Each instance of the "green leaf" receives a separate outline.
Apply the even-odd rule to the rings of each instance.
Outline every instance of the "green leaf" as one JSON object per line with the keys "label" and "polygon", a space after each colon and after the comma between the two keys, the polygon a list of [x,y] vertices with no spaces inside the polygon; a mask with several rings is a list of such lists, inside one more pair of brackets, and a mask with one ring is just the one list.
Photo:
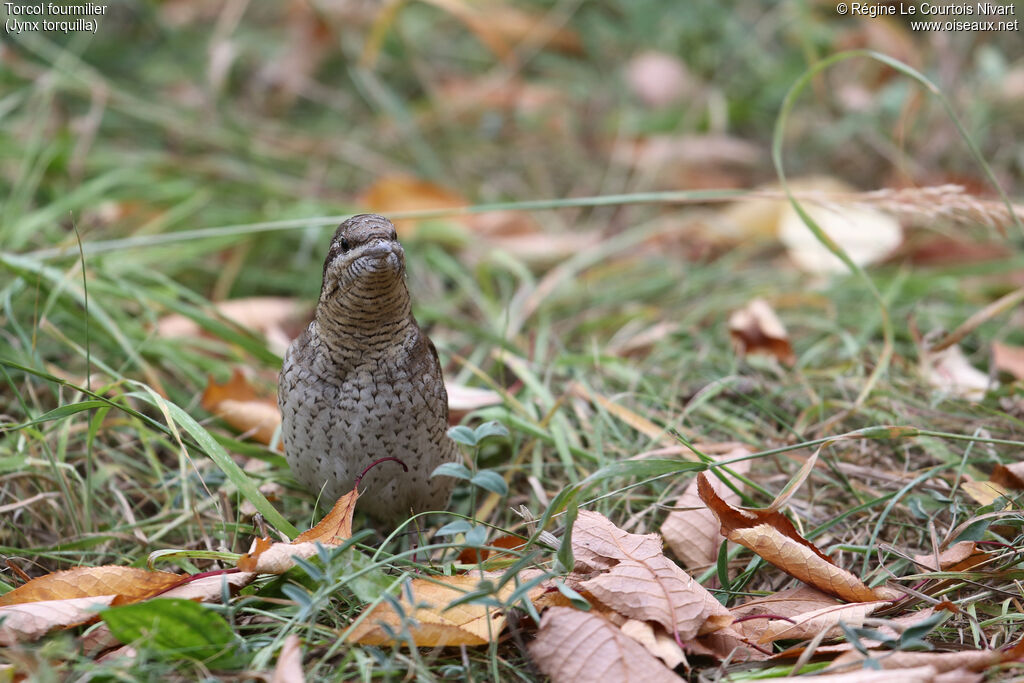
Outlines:
{"label": "green leaf", "polygon": [[445,525],[434,534],[437,536],[450,536],[470,531],[474,528],[472,524],[466,520],[456,520]]}
{"label": "green leaf", "polygon": [[503,496],[508,494],[508,488],[506,483],[502,477],[496,472],[492,470],[483,470],[472,476],[471,483],[479,487]]}
{"label": "green leaf", "polygon": [[488,530],[487,526],[480,525],[471,529],[465,536],[465,542],[468,547],[480,547],[485,544]]}
{"label": "green leaf", "polygon": [[444,463],[436,468],[432,473],[430,477],[439,476],[447,476],[459,479],[470,480],[473,476],[472,472],[465,466],[460,463]]}
{"label": "green leaf", "polygon": [[565,530],[561,544],[556,556],[559,562],[566,571],[572,571],[574,566],[574,556],[572,548],[572,536],[574,524],[578,515],[577,495],[571,495],[566,503]]}
{"label": "green leaf", "polygon": [[169,598],[157,598],[142,602],[108,609],[101,612],[101,617],[119,641],[125,644],[141,645],[169,660],[184,658],[201,661],[211,668],[239,668],[243,662],[237,651],[240,642],[225,619],[211,609],[190,600]]}
{"label": "green leaf", "polygon": [[477,444],[488,438],[493,437],[500,437],[505,438],[510,435],[509,430],[502,424],[496,421],[488,421],[477,427],[474,431],[474,434]]}
{"label": "green leaf", "polygon": [[469,427],[461,425],[450,428],[447,433],[448,437],[460,444],[472,447],[476,447],[478,441],[475,432]]}
{"label": "green leaf", "polygon": [[579,593],[561,581],[556,584],[558,591],[572,603],[573,607],[582,611],[589,611],[591,607],[590,603]]}

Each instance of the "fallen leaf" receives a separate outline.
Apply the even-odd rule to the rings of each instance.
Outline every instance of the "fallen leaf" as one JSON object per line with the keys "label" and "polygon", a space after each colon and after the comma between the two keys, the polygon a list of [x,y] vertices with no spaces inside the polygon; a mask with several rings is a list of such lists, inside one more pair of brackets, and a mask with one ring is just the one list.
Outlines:
{"label": "fallen leaf", "polygon": [[959,346],[954,345],[937,352],[923,351],[921,361],[922,373],[931,386],[947,394],[973,401],[981,401],[989,389],[998,387],[998,383],[994,381],[986,374],[973,367],[964,355]]}
{"label": "fallen leaf", "polygon": [[618,528],[602,515],[592,511],[581,511],[573,527],[572,544],[577,567],[601,573],[582,582],[580,586],[605,605],[630,618],[657,622],[680,640],[689,640],[701,633],[707,633],[727,625],[732,621],[731,615],[710,593],[663,554],[661,538],[655,534],[645,535],[631,534]]}
{"label": "fallen leaf", "polygon": [[51,573],[34,579],[0,597],[0,606],[23,604],[36,601],[69,599],[85,597],[113,595],[117,597],[116,604],[126,604],[144,599],[160,593],[186,579],[186,575],[127,567],[108,565],[96,567],[80,567]]}
{"label": "fallen leaf", "polygon": [[[431,182],[404,175],[392,175],[379,178],[360,196],[359,202],[373,212],[387,215],[412,211],[427,211],[441,209],[459,209],[469,204],[461,195]],[[423,221],[414,219],[395,219],[393,222],[402,240],[415,236]]]}
{"label": "fallen leaf", "polygon": [[531,657],[544,674],[550,677],[554,683],[603,683],[610,681],[625,683],[678,683],[682,680],[643,647],[602,616],[565,607],[551,607],[544,613],[536,638],[528,647]]}
{"label": "fallen leaf", "polygon": [[733,507],[720,498],[703,472],[698,477],[698,494],[720,521],[723,534],[730,540],[748,548],[768,562],[794,577],[820,590],[851,602],[866,602],[895,599],[893,595],[885,588],[871,589],[849,572],[837,566],[811,543],[801,537],[788,519],[779,512]]}
{"label": "fallen leaf", "polygon": [[305,679],[302,664],[302,653],[301,642],[297,635],[289,634],[283,643],[270,683],[303,683]]}
{"label": "fallen leaf", "polygon": [[[800,205],[833,243],[846,253],[853,262],[862,266],[880,262],[892,253],[903,241],[903,232],[899,222],[888,214],[875,209],[864,207],[825,205],[806,202]],[[788,205],[780,217],[779,236],[790,257],[802,270],[812,273],[844,273],[848,271],[847,266],[823,244],[817,238],[792,207]]]}
{"label": "fallen leaf", "polygon": [[[961,483],[960,488],[979,504],[983,506],[993,505],[1000,497],[1008,500],[1010,498],[1008,490],[994,480],[986,481],[977,481],[969,479],[965,474],[965,480]],[[992,475],[996,475],[995,469]]]}
{"label": "fallen leaf", "polygon": [[[695,477],[673,506],[677,508],[693,508],[689,510],[675,510],[668,514],[660,529],[667,545],[686,567],[691,570],[713,564],[716,560],[720,545],[724,538],[720,532],[720,525],[716,517],[701,500],[697,490],[697,481]],[[709,481],[720,497],[730,505],[737,505],[741,497],[715,476]],[[715,459],[720,461],[748,455],[753,451],[742,446]],[[730,466],[733,472],[744,475],[750,471],[750,460],[744,460]],[[742,482],[734,481],[738,487],[742,487]]]}
{"label": "fallen leaf", "polygon": [[813,638],[823,631],[830,637],[840,636],[842,632],[838,625],[840,620],[852,628],[862,626],[866,617],[876,609],[891,603],[883,601],[836,604],[789,617],[790,621],[777,619],[764,622],[760,631],[754,629],[744,630],[756,643],[765,644],[779,640],[803,640]]}
{"label": "fallen leaf", "polygon": [[[889,671],[896,670],[927,666],[939,673],[962,669],[973,671],[981,671],[995,664],[1013,659],[1011,650],[1006,651],[994,650],[983,650],[979,651],[943,652],[904,652],[872,651],[868,653],[880,667]],[[852,651],[838,657],[833,663],[833,669],[860,668],[866,657],[858,651]]]}
{"label": "fallen leaf", "polygon": [[631,58],[625,67],[625,81],[630,90],[640,101],[649,106],[657,108],[664,107],[688,95],[695,95],[700,85],[681,60],[676,56],[656,51],[645,51]]}
{"label": "fallen leaf", "polygon": [[[268,445],[272,442],[275,433],[281,422],[281,417],[276,398],[271,396],[260,396],[241,369],[235,368],[229,380],[219,385],[211,376],[200,400],[201,406],[207,411],[222,419],[237,430],[261,443]],[[279,443],[279,451],[283,448]]]}
{"label": "fallen leaf", "polygon": [[796,360],[786,329],[769,304],[762,299],[758,298],[749,302],[747,306],[732,313],[728,321],[730,336],[739,355],[756,354],[770,355],[787,365],[793,365]]}
{"label": "fallen leaf", "polygon": [[934,554],[922,554],[914,556],[914,561],[923,569],[927,571],[965,571],[989,559],[989,554],[978,548],[976,543],[972,541],[961,541],[940,552],[938,558],[938,567],[936,567],[936,559]]}
{"label": "fallen leaf", "polygon": [[1000,486],[1006,489],[1020,490],[1024,489],[1024,462],[1019,462],[1005,466],[1001,464],[997,464],[994,468],[991,477],[991,482]]}
{"label": "fallen leaf", "polygon": [[[482,579],[480,575],[457,575],[428,580],[422,578],[412,579],[402,591],[399,600],[405,619],[387,602],[381,603],[359,617],[361,621],[349,636],[347,641],[368,645],[390,645],[396,643],[388,631],[401,635],[406,627],[416,646],[423,647],[474,645],[486,644],[496,639],[506,625],[506,615],[502,611],[482,604],[464,603],[449,609],[449,604],[464,597],[467,593],[477,590]],[[499,592],[498,599],[507,598],[516,588],[515,583],[510,581]],[[483,579],[496,580],[500,575],[484,574]]]}
{"label": "fallen leaf", "polygon": [[359,496],[358,489],[354,488],[351,492],[340,497],[326,516],[315,526],[299,535],[289,543],[272,542],[268,539],[256,539],[250,552],[240,557],[237,563],[238,568],[244,572],[252,572],[270,574],[281,574],[295,566],[295,557],[306,559],[318,553],[317,546],[335,547],[343,543],[352,536],[352,523],[355,507]]}
{"label": "fallen leaf", "polygon": [[475,410],[489,406],[503,404],[503,397],[498,392],[488,389],[445,382],[445,388],[447,393],[449,409],[449,422],[454,425],[459,423],[463,417]]}
{"label": "fallen leaf", "polygon": [[111,605],[116,595],[95,596],[53,600],[44,600],[8,605],[0,608],[0,645],[7,647],[14,647],[17,643],[37,640],[51,631],[61,628],[68,628],[89,622],[97,618],[97,610]]}
{"label": "fallen leaf", "polygon": [[[806,683],[809,679],[817,683],[892,683],[896,681],[900,683],[944,683],[936,677],[938,672],[934,667],[924,666],[895,671],[879,671],[861,670],[849,673],[829,674],[819,674],[812,677],[802,676],[786,676],[772,679],[772,683]],[[961,683],[957,681],[950,681],[947,683]]]}
{"label": "fallen leaf", "polygon": [[629,619],[619,627],[622,633],[628,636],[642,645],[648,652],[661,660],[668,668],[673,669],[687,660],[682,649],[672,636],[660,629],[655,629],[650,622],[633,619]]}
{"label": "fallen leaf", "polygon": [[[212,305],[218,315],[242,327],[263,335],[267,340],[269,349],[282,356],[292,339],[300,332],[304,321],[308,320],[308,312],[305,306],[294,299],[281,297],[251,297],[218,302]],[[161,318],[157,323],[156,334],[163,338],[194,338],[209,335],[196,321],[181,314],[171,314]]]}
{"label": "fallen leaf", "polygon": [[993,342],[991,346],[992,350],[993,365],[998,370],[1006,372],[1010,374],[1017,379],[1024,379],[1024,347],[1017,346]]}

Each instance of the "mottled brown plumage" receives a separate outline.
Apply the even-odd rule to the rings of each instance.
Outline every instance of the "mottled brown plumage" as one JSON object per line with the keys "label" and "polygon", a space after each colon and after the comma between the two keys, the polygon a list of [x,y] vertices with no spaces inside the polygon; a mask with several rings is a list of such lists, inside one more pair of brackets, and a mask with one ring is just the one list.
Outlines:
{"label": "mottled brown plumage", "polygon": [[287,350],[281,374],[278,399],[282,414],[282,438],[287,459],[296,478],[314,493],[322,492],[328,504],[353,488],[355,478],[373,461],[388,456],[399,457],[410,469],[406,473],[393,461],[375,466],[362,481],[359,508],[379,519],[392,522],[414,512],[445,508],[454,482],[450,477],[429,478],[436,466],[459,458],[454,442],[447,437],[448,403],[438,357],[434,346],[413,317],[405,275],[404,253],[391,222],[378,215],[357,215],[343,222],[335,232],[324,266],[321,294],[313,321]]}

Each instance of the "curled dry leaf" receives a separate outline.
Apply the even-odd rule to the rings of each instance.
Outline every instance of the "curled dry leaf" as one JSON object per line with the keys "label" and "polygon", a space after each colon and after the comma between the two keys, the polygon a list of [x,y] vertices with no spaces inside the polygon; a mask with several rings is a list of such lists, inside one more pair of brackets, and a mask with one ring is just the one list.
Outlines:
{"label": "curled dry leaf", "polygon": [[185,575],[118,566],[102,566],[98,567],[81,567],[51,573],[32,580],[0,597],[0,606],[19,604],[45,600],[58,600],[84,597],[113,595],[117,598],[115,604],[128,604],[159,594],[186,579]]}
{"label": "curled dry leaf", "polygon": [[772,679],[772,683],[806,683],[810,681],[817,683],[892,683],[896,680],[900,683],[972,683],[975,679],[958,679],[948,682],[938,678],[939,673],[934,667],[928,666],[902,669],[895,671],[878,671],[862,670],[853,672],[833,674],[820,674],[812,677],[802,676],[789,676]]}
{"label": "curled dry leaf", "polygon": [[250,552],[238,559],[238,568],[244,572],[280,574],[285,572],[295,566],[295,556],[305,559],[317,554],[317,544],[327,547],[336,547],[352,536],[352,522],[356,504],[359,497],[358,491],[355,487],[352,491],[338,499],[328,514],[315,526],[299,535],[290,543],[272,542],[268,539],[256,539]]}
{"label": "curled dry leaf", "polygon": [[780,591],[771,595],[753,599],[735,607],[730,610],[738,622],[732,627],[751,640],[756,642],[763,632],[770,619],[794,619],[800,615],[808,613],[824,608],[840,606],[844,604],[832,596],[807,586],[800,586]]}
{"label": "curled dry leaf", "polygon": [[656,622],[681,640],[689,640],[701,633],[707,633],[728,625],[732,620],[731,614],[705,589],[663,554],[661,538],[656,534],[644,535],[631,534],[618,528],[602,515],[592,511],[581,511],[573,528],[572,545],[578,568],[601,573],[581,583],[582,587],[605,605],[630,618]]}
{"label": "curled dry leaf", "polygon": [[788,519],[779,512],[733,507],[719,497],[704,474],[698,474],[698,491],[701,498],[719,520],[725,537],[751,550],[768,562],[794,577],[820,590],[851,602],[868,602],[878,600],[890,600],[894,598],[885,588],[871,589],[849,572],[837,566],[811,543],[801,537]]}
{"label": "curled dry leaf", "polygon": [[976,543],[972,541],[961,541],[941,552],[938,557],[939,564],[936,568],[936,557],[932,554],[914,555],[915,562],[923,569],[927,571],[964,571],[981,563],[989,558],[989,554],[982,550],[978,549]]}
{"label": "curled dry leaf", "polygon": [[789,365],[795,363],[796,358],[791,346],[786,329],[769,304],[762,299],[758,298],[751,301],[747,306],[732,313],[728,321],[730,336],[739,355],[762,354],[773,356],[783,363]]}
{"label": "curled dry leaf", "polygon": [[[868,653],[882,668],[890,671],[910,668],[928,666],[939,672],[946,672],[961,669],[972,671],[981,671],[996,664],[1017,659],[1022,655],[1020,643],[1010,650],[992,650],[949,652],[902,652],[874,651]],[[866,658],[859,651],[851,651],[839,657],[833,664],[833,668],[842,670],[855,668],[859,669]]]}
{"label": "curled dry leaf", "polygon": [[942,392],[973,401],[980,401],[988,390],[999,386],[987,374],[980,371],[971,365],[959,346],[954,345],[937,352],[923,351],[921,361],[922,373],[931,385]]}
{"label": "curled dry leaf", "polygon": [[650,622],[633,619],[629,619],[619,627],[623,633],[639,643],[651,654],[660,659],[668,668],[673,669],[687,660],[682,649],[672,636],[660,628],[656,629]]}
{"label": "curled dry leaf", "polygon": [[51,573],[32,580],[0,597],[0,644],[10,645],[16,642],[36,639],[57,628],[67,628],[97,619],[96,607],[133,603],[160,594],[185,579],[184,575],[117,566],[96,567],[83,567]]}
{"label": "curled dry leaf", "polygon": [[[660,529],[661,533],[669,547],[688,569],[707,566],[715,562],[719,548],[723,538],[717,518],[704,504],[697,491],[697,481],[695,477],[674,505],[677,508],[692,508],[688,510],[675,510],[667,516]],[[710,480],[718,495],[731,506],[740,502],[739,496],[715,476]],[[743,445],[736,449],[715,459],[726,460],[750,454],[751,450]],[[744,475],[750,470],[750,460],[745,460],[730,466],[733,472]],[[742,487],[742,483],[736,480],[737,487]]]}
{"label": "curled dry leaf", "polygon": [[743,632],[761,645],[778,640],[800,640],[813,638],[823,631],[827,633],[827,637],[833,637],[842,634],[838,625],[841,620],[851,627],[862,627],[865,618],[874,610],[890,603],[887,601],[877,601],[846,604],[835,604],[790,617],[791,621],[777,619],[764,622],[760,631],[748,629]]}
{"label": "curled dry leaf", "polygon": [[[413,579],[407,589],[402,590],[399,601],[405,619],[388,603],[381,603],[359,617],[360,623],[348,637],[349,642],[371,645],[390,645],[396,643],[388,632],[400,634],[407,628],[416,646],[423,647],[473,645],[483,645],[496,639],[507,624],[504,612],[482,604],[464,603],[449,609],[451,603],[478,589],[482,578],[496,581],[501,575],[485,573],[482,577],[478,575],[460,575],[428,579]],[[498,599],[506,599],[515,589],[515,583],[510,581],[499,592]]]}
{"label": "curled dry leaf", "polygon": [[204,409],[222,419],[236,429],[261,443],[269,445],[281,421],[281,416],[275,397],[261,396],[249,381],[242,370],[235,368],[230,379],[226,383],[219,384],[210,377],[206,388],[201,398],[201,404]]}
{"label": "curled dry leaf", "polygon": [[639,644],[602,616],[565,607],[552,607],[545,612],[535,639],[529,646],[530,655],[539,668],[556,683],[604,683],[608,681],[627,683],[678,683],[681,679]]}
{"label": "curled dry leaf", "polygon": [[97,618],[97,609],[110,606],[116,596],[112,595],[97,596],[52,600],[45,600],[9,605],[0,608],[0,646],[11,647],[18,643],[37,640],[55,629],[68,628],[89,622]]}

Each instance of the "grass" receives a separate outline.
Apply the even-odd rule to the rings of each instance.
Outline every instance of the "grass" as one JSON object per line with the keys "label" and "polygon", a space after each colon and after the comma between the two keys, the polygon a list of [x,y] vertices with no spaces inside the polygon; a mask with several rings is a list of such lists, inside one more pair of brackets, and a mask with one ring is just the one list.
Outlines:
{"label": "grass", "polygon": [[[951,330],[994,299],[1020,286],[1019,232],[1006,240],[986,222],[934,223],[929,229],[1007,247],[983,263],[923,267],[904,259],[867,272],[891,320],[892,360],[868,393],[863,390],[883,359],[883,315],[862,278],[843,275],[817,281],[793,269],[773,242],[748,239],[724,246],[702,229],[718,208],[705,189],[726,195],[774,178],[769,143],[785,94],[815,58],[836,54],[853,25],[786,6],[676,8],[624,2],[558,3],[588,50],[582,58],[541,49],[511,69],[529,83],[559,90],[559,106],[529,110],[452,108],[441,93],[444,79],[509,73],[466,28],[432,6],[403,5],[371,69],[361,58],[369,23],[325,18],[338,45],[293,102],[261,79],[300,22],[254,7],[228,35],[217,13],[178,25],[166,7],[143,5],[113,15],[95,37],[28,34],[5,46],[10,68],[0,74],[0,245],[0,411],[7,426],[0,437],[0,553],[30,576],[81,565],[146,565],[150,553],[168,551],[158,565],[200,572],[222,566],[215,553],[244,553],[255,531],[247,502],[273,497],[263,517],[280,531],[307,527],[320,516],[277,454],[241,439],[198,405],[209,374],[223,380],[238,365],[271,380],[281,361],[263,339],[216,316],[213,300],[271,293],[313,302],[328,230],[375,178],[397,170],[443,181],[478,207],[512,204],[553,233],[595,233],[601,238],[552,266],[489,250],[451,214],[431,218],[462,247],[425,238],[405,240],[417,315],[438,346],[448,378],[507,390],[512,400],[466,419],[471,426],[495,418],[512,432],[479,448],[476,465],[503,474],[511,490],[478,521],[528,536],[515,507],[551,517],[550,531],[563,532],[555,496],[580,481],[579,506],[600,511],[631,532],[653,532],[692,475],[626,459],[671,443],[673,429],[703,443],[741,441],[757,452],[746,503],[766,506],[824,438],[883,425],[908,425],[921,434],[894,439],[852,438],[829,444],[790,508],[809,538],[871,583],[918,572],[908,560],[965,523],[992,511],[963,492],[965,475],[983,480],[997,463],[1013,463],[1023,443],[1020,384],[1006,381],[979,403],[956,399],[924,381],[913,331]],[[496,646],[454,651],[348,646],[340,639],[381,584],[452,564],[460,544],[425,536],[417,554],[400,537],[367,539],[284,578],[268,579],[219,608],[245,642],[242,670],[269,670],[286,635],[302,635],[309,679],[466,677],[493,680],[538,680],[526,653],[527,621]],[[936,103],[919,102],[907,78],[881,84],[870,113],[836,113],[817,79],[789,113],[786,173],[823,169],[874,190],[895,158],[914,183],[955,175],[983,179]],[[1018,640],[1021,519],[1015,512],[970,530],[971,537],[1007,544],[990,565],[926,584],[962,610],[927,636],[934,646],[998,647]],[[729,132],[760,144],[764,159],[730,177],[733,187],[677,186],[608,160],[612,142],[655,133],[716,133],[715,103],[725,102]],[[1018,63],[993,35],[983,63],[958,65],[960,77],[939,84],[1011,198],[1021,196],[1021,159],[1006,149],[1021,115],[984,89]],[[0,654],[0,658],[39,679],[109,676],[188,679],[207,674],[203,666],[143,647],[134,661],[95,662],[67,632]],[[631,100],[614,77],[627,57],[648,46],[679,53],[707,86],[689,105],[654,112]],[[758,357],[738,358],[729,342],[727,315],[757,295],[772,301],[789,330],[799,362],[792,370]],[[789,580],[743,551],[730,552],[730,587],[715,594],[728,604],[788,585]],[[982,323],[962,344],[977,367],[987,366],[990,341],[1024,344],[1014,311]],[[172,311],[192,317],[213,336],[181,342],[155,333],[157,320]],[[460,485],[447,514],[421,521],[430,527],[477,515],[488,495]],[[654,439],[572,389],[579,384],[665,429]],[[608,350],[665,321],[675,328],[634,355]],[[206,54],[215,47],[237,50],[228,78],[216,86]],[[872,67],[843,62],[830,75],[838,84],[871,84]],[[556,552],[539,545],[527,559],[551,570]],[[926,43],[919,55],[931,77],[939,59]],[[921,127],[900,127],[912,107],[924,108]],[[717,677],[716,663],[699,661],[696,669]],[[0,576],[4,589],[19,584],[12,570]],[[696,575],[714,586],[716,566]]]}

